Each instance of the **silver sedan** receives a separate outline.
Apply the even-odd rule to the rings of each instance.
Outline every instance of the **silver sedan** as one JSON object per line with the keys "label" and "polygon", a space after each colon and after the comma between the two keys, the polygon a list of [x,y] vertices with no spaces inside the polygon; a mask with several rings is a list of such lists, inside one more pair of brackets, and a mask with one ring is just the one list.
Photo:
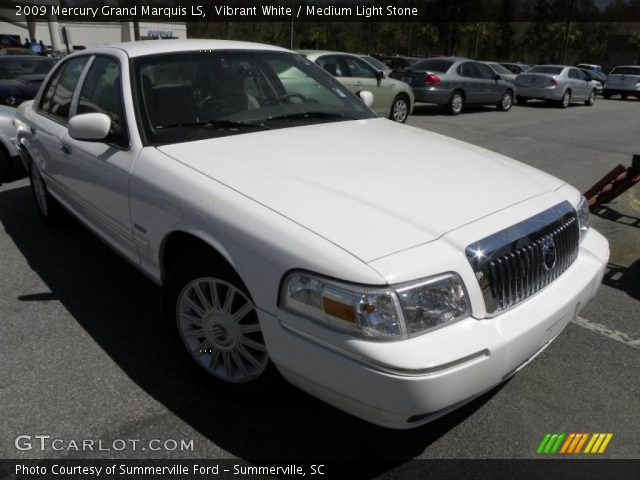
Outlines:
{"label": "silver sedan", "polygon": [[571,102],[583,102],[589,106],[594,105],[596,98],[596,87],[582,71],[575,67],[551,65],[538,65],[521,74],[516,78],[517,94],[517,103],[522,104],[531,99],[539,99],[556,102],[560,108],[567,108]]}

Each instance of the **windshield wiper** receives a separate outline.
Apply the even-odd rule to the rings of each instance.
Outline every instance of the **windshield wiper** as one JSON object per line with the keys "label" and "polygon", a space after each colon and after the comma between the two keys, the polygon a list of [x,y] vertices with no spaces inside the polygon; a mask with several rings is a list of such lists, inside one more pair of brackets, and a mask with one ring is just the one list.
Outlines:
{"label": "windshield wiper", "polygon": [[155,128],[162,129],[166,128],[189,127],[214,127],[234,129],[234,128],[243,129],[249,128],[270,130],[270,128],[263,124],[240,121],[226,120],[213,120],[190,122],[162,125],[156,125]]}
{"label": "windshield wiper", "polygon": [[340,118],[345,119],[355,119],[355,117],[345,115],[340,113],[334,112],[312,111],[305,112],[290,113],[272,117],[270,117],[266,120],[294,119],[313,119],[317,118],[322,119]]}

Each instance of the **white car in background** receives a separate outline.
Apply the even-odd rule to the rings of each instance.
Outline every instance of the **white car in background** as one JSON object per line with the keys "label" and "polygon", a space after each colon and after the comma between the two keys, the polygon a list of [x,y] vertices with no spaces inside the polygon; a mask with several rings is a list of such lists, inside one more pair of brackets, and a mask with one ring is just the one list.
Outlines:
{"label": "white car in background", "polygon": [[630,65],[626,66],[617,66],[610,72],[604,85],[603,96],[607,99],[614,95],[620,95],[624,101],[629,96],[633,96],[637,99],[640,99],[640,65]]}
{"label": "white car in background", "polygon": [[482,148],[375,116],[355,95],[305,57],[277,47],[242,42],[189,40],[126,43],[78,52],[63,59],[50,74],[35,100],[21,105],[17,117],[21,153],[29,171],[35,203],[44,222],[54,226],[68,211],[163,289],[163,319],[175,341],[175,357],[218,387],[248,394],[270,382],[277,371],[290,382],[317,397],[360,418],[389,428],[406,429],[425,424],[507,380],[546,347],[595,294],[604,272],[609,253],[607,240],[589,226],[588,205],[575,188],[538,170]]}
{"label": "white car in background", "polygon": [[375,68],[368,62],[362,59],[361,56],[347,53],[337,52],[306,50],[297,51],[317,64],[336,78],[353,93],[357,94],[362,91],[370,91],[374,96],[371,108],[380,115],[401,123],[405,122],[412,111],[415,103],[413,90],[407,83],[387,77],[386,70],[380,70]]}

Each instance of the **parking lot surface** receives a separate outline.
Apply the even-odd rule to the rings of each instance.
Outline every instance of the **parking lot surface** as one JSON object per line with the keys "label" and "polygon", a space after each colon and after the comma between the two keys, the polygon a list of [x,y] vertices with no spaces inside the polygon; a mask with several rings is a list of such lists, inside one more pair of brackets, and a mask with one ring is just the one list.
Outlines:
{"label": "parking lot surface", "polygon": [[[546,350],[510,381],[456,411],[424,427],[409,431],[390,431],[361,422],[283,383],[271,392],[240,399],[216,393],[175,367],[159,324],[159,289],[78,224],[63,229],[47,230],[38,219],[26,179],[0,186],[0,416],[1,420],[0,455],[4,458],[242,458],[246,459],[395,458],[399,464],[410,458],[536,458],[535,450],[546,432],[611,432],[614,436],[602,458],[640,458],[640,186],[634,188],[592,219],[592,224],[610,240],[611,265],[599,294]],[[562,178],[583,191],[619,163],[630,164],[632,153],[640,153],[640,101],[599,100],[594,107],[573,105],[565,111],[536,101],[503,114],[492,108],[473,109],[457,117],[444,116],[433,106],[418,106],[407,123],[492,149]],[[63,450],[33,448],[17,450],[14,442],[17,435],[51,435]],[[150,449],[151,439],[185,441],[194,448]],[[102,440],[102,449],[78,451],[68,445],[85,439]],[[140,439],[136,449],[112,449],[115,439]],[[402,156],[401,144],[390,148]]]}

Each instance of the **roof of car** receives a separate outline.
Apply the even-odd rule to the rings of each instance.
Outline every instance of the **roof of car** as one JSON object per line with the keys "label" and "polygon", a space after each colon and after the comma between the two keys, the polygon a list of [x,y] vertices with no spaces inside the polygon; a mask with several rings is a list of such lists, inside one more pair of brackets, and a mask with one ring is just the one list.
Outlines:
{"label": "roof of car", "polygon": [[[278,51],[289,51],[283,48],[260,43],[224,40],[210,40],[191,39],[187,40],[151,40],[111,44],[102,48],[112,48],[124,50],[129,57],[134,57],[164,53],[193,51],[206,50],[255,50]],[[94,49],[82,50],[82,53],[91,53]],[[94,50],[103,50],[97,48]]]}

